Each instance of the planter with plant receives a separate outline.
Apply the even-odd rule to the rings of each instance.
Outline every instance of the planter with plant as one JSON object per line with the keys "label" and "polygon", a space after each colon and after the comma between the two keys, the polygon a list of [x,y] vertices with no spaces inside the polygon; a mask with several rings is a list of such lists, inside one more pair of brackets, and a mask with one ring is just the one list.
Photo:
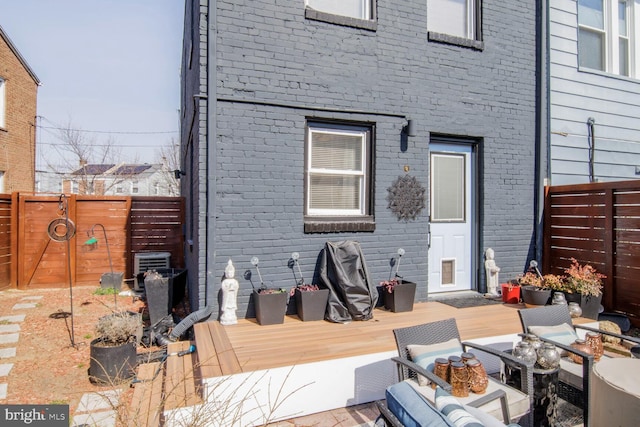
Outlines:
{"label": "planter with plant", "polygon": [[559,289],[565,293],[565,297],[568,302],[577,302],[580,306],[582,310],[582,317],[593,319],[598,319],[602,297],[602,291],[603,287],[602,280],[607,276],[597,272],[593,266],[589,264],[580,264],[575,258],[571,258],[571,266],[564,270],[566,275],[563,288]]}
{"label": "planter with plant", "polygon": [[264,283],[258,267],[259,259],[256,257],[252,257],[251,262],[255,267],[260,279],[261,285],[259,289],[254,288],[253,295],[253,299],[257,322],[261,325],[283,324],[286,312],[288,292],[283,288],[268,288]]}
{"label": "planter with plant", "polygon": [[543,276],[537,268],[538,264],[534,259],[530,263],[530,271],[520,276],[517,280],[521,288],[521,298],[526,307],[534,307],[548,304],[551,298],[552,292],[559,290],[563,285],[563,276],[548,274]]}
{"label": "planter with plant", "polygon": [[89,377],[92,382],[103,384],[117,384],[133,377],[137,363],[137,343],[142,333],[142,320],[140,314],[129,312],[116,312],[100,318],[96,326],[97,338],[90,343],[90,358]]}
{"label": "planter with plant", "polygon": [[403,280],[398,272],[401,258],[405,253],[404,249],[399,248],[397,252],[396,265],[396,270],[394,278],[380,282],[381,294],[384,295],[384,305],[386,309],[395,312],[405,312],[412,311],[414,303],[416,290],[416,283]]}
{"label": "planter with plant", "polygon": [[[330,290],[326,288],[322,289],[317,284],[305,284],[301,269],[299,263],[299,253],[293,252],[289,261],[289,266],[292,270],[293,274],[297,284],[290,292],[290,297],[294,299],[298,317],[303,321],[315,321],[324,319]],[[296,266],[299,278],[296,275],[296,270]]]}
{"label": "planter with plant", "polygon": [[503,302],[509,304],[515,304],[519,303],[520,297],[520,291],[521,291],[519,283],[515,281],[509,281],[509,282],[501,284],[501,293]]}

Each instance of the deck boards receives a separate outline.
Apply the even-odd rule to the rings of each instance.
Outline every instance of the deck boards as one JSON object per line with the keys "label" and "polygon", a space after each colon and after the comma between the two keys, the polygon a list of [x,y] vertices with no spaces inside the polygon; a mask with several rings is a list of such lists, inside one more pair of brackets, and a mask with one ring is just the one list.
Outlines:
{"label": "deck boards", "polygon": [[155,376],[157,370],[162,368],[161,362],[155,362],[138,365],[137,377],[141,382],[136,383],[131,403],[133,422],[135,426],[156,426],[160,425],[160,413],[163,405],[162,398],[162,389],[164,377],[162,370]]}
{"label": "deck boards", "polygon": [[[413,312],[394,313],[381,309],[375,309],[373,320],[340,324],[323,321],[302,322],[297,316],[286,316],[284,324],[260,326],[255,319],[239,319],[236,325],[222,326],[216,321],[205,322],[208,328],[214,328],[210,323],[216,323],[217,332],[223,340],[227,339],[243,372],[286,366],[395,350],[395,342],[392,329],[409,326],[455,317],[463,340],[522,332],[517,310],[525,306],[518,304],[511,305],[499,304],[459,309],[437,302],[415,303]],[[205,352],[214,351],[211,345],[201,346],[197,340],[199,358],[210,358]]]}

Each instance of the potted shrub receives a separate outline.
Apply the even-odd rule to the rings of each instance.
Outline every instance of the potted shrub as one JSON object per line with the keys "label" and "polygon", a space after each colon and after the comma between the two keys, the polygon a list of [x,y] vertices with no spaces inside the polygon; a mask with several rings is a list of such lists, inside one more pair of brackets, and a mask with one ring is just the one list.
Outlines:
{"label": "potted shrub", "polygon": [[405,312],[412,311],[415,298],[416,283],[402,280],[402,279],[395,278],[390,280],[380,282],[380,286],[383,291],[385,308],[393,312]]}
{"label": "potted shrub", "polygon": [[563,290],[566,298],[568,302],[578,302],[582,309],[582,317],[598,320],[603,288],[602,281],[606,276],[597,272],[595,268],[589,264],[581,265],[575,258],[571,258],[571,266],[564,270],[566,275]]}
{"label": "potted shrub", "polygon": [[546,305],[550,299],[552,290],[545,286],[545,282],[540,274],[532,272],[528,272],[523,275],[519,276],[517,280],[521,290],[521,297],[524,304],[528,307]]}
{"label": "potted shrub", "polygon": [[253,291],[253,297],[257,322],[261,325],[279,324],[284,323],[284,319],[287,307],[287,300],[288,292],[283,288],[268,288],[264,283],[258,267],[259,260],[256,256],[251,259],[252,266],[254,265],[260,279],[261,285],[259,289]]}
{"label": "potted shrub", "polygon": [[137,365],[137,343],[142,334],[142,320],[140,314],[128,312],[116,312],[100,318],[96,326],[97,338],[90,342],[90,358],[89,377],[92,382],[104,384],[116,384],[131,378],[135,373],[135,369]]}
{"label": "potted shrub", "polygon": [[327,302],[329,295],[329,289],[320,289],[318,285],[314,284],[300,284],[291,289],[291,297],[294,297],[298,316],[303,321],[310,321],[323,320],[325,315]]}

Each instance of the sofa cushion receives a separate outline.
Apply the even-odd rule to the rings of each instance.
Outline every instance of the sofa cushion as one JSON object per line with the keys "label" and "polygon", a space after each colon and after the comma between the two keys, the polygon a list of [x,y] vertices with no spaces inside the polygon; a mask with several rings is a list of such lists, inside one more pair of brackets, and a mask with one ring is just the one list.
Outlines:
{"label": "sofa cushion", "polygon": [[563,322],[562,324],[553,326],[529,326],[527,330],[539,337],[545,338],[565,345],[569,345],[575,341],[578,337],[573,327]]}
{"label": "sofa cushion", "polygon": [[[491,393],[497,390],[503,390],[506,394],[507,402],[512,419],[518,419],[528,413],[530,409],[530,401],[528,396],[517,389],[505,385],[489,376],[489,381],[486,393]],[[508,423],[510,420],[503,420],[502,408],[500,399],[494,399],[478,408],[504,423]],[[410,380],[404,380],[408,383],[427,399],[429,402],[435,402],[435,390],[430,386],[420,386],[416,381]],[[468,397],[460,398],[456,398],[461,404],[469,404],[484,395],[475,394],[470,392]]]}
{"label": "sofa cushion", "polygon": [[390,386],[386,390],[386,399],[388,408],[405,427],[452,427],[453,425],[446,416],[440,412],[420,394],[406,382],[401,382]]}
{"label": "sofa cushion", "polygon": [[456,398],[438,386],[435,392],[435,406],[440,411],[457,427],[483,427],[483,425],[477,418],[470,414]]}
{"label": "sofa cushion", "polygon": [[[428,371],[433,372],[434,368],[434,363],[437,358],[447,358],[451,355],[460,355],[463,351],[462,345],[457,338],[452,338],[454,339],[439,343],[427,345],[408,345],[407,350],[413,362]],[[430,382],[424,377],[419,375],[418,378],[420,385],[426,385]]]}

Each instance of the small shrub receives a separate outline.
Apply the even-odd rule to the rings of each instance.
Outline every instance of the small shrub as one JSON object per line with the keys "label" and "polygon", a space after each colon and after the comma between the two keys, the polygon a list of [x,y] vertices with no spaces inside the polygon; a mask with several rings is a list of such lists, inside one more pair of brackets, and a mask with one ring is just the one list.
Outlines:
{"label": "small shrub", "polygon": [[96,326],[96,332],[105,344],[118,345],[128,342],[135,339],[142,324],[141,316],[135,313],[127,312],[117,312],[100,318]]}

